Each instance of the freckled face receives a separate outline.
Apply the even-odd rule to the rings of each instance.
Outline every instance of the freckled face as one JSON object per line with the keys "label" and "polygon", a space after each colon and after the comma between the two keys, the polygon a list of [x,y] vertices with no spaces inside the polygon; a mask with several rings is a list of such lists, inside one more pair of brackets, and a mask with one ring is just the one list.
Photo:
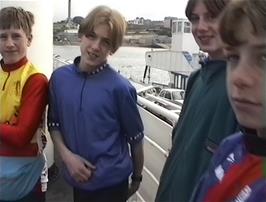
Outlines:
{"label": "freckled face", "polygon": [[192,24],[192,33],[195,39],[201,50],[208,53],[211,58],[220,57],[220,54],[222,54],[222,44],[220,39],[218,30],[219,22],[219,16],[215,17],[208,11],[206,7],[202,1],[198,1],[195,6],[192,12],[191,18],[190,20]]}
{"label": "freckled face", "polygon": [[21,29],[15,29],[11,27],[10,29],[0,29],[0,52],[3,58],[5,64],[12,64],[17,62],[25,56],[26,56],[28,46],[30,46],[31,41],[32,40],[27,37],[25,32]]}
{"label": "freckled face", "polygon": [[95,69],[104,63],[107,59],[107,58],[111,53],[111,36],[110,29],[107,25],[103,24],[102,24],[95,26],[93,32],[87,34],[82,36],[81,39],[81,43],[80,47],[81,53],[81,60],[80,65],[81,69],[87,70],[91,70]]}
{"label": "freckled face", "polygon": [[240,36],[245,42],[235,47],[226,47],[224,52],[227,58],[228,63],[227,72],[227,84],[230,101],[235,112],[237,118],[240,124],[246,127],[256,129],[266,128],[265,114],[266,110],[266,105],[264,100],[266,92],[266,41],[265,34],[255,35],[252,34],[251,29],[248,29],[248,24],[244,27],[246,28],[245,32],[239,32]]}

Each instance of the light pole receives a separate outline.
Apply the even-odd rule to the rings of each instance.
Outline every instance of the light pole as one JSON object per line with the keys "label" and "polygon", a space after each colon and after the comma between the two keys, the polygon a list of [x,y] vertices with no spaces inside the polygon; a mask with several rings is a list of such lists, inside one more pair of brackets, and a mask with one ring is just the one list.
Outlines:
{"label": "light pole", "polygon": [[68,0],[68,14],[67,23],[68,25],[71,21],[71,0]]}

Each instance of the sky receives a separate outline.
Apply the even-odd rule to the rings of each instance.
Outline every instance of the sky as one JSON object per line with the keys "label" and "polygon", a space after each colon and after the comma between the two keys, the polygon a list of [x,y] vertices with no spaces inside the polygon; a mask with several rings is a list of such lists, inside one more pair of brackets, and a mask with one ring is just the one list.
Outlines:
{"label": "sky", "polygon": [[[106,5],[114,9],[118,10],[121,14],[125,16],[126,20],[132,20],[138,17],[144,17],[145,19],[158,20],[163,20],[167,16],[185,18],[185,9],[187,1],[188,0],[130,0],[71,0],[72,7],[71,10],[71,17],[78,16],[85,17],[90,10],[99,5]],[[53,20],[54,22],[66,19],[68,14],[68,0],[54,0],[54,16]]]}

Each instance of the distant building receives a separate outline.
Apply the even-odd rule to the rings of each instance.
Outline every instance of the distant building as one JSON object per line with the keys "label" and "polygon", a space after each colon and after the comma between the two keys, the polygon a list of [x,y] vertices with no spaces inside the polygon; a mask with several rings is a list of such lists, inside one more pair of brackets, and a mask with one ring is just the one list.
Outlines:
{"label": "distant building", "polygon": [[155,27],[163,27],[164,23],[163,21],[152,21],[152,26]]}
{"label": "distant building", "polygon": [[149,27],[151,25],[152,21],[149,19],[145,19],[144,21],[144,25]]}
{"label": "distant building", "polygon": [[134,20],[129,20],[128,19],[127,24],[134,24]]}
{"label": "distant building", "polygon": [[78,29],[68,29],[63,31],[66,33],[70,33],[77,34],[78,33]]}
{"label": "distant building", "polygon": [[136,17],[136,19],[135,19],[133,24],[144,25],[144,18],[142,17]]}
{"label": "distant building", "polygon": [[179,19],[176,17],[166,17],[164,18],[163,27],[171,29],[172,27],[172,23],[173,21]]}

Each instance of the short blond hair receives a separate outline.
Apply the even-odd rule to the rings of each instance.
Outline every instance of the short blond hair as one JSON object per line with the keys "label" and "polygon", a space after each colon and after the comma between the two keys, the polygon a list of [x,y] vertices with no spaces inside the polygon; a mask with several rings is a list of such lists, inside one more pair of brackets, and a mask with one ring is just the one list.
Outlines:
{"label": "short blond hair", "polygon": [[16,29],[20,29],[21,28],[25,33],[28,38],[30,38],[32,34],[32,27],[34,23],[34,16],[30,11],[26,11],[20,7],[16,8],[17,7],[5,7],[0,10],[0,29],[9,29],[12,27]]}
{"label": "short blond hair", "polygon": [[123,16],[116,10],[110,8],[106,6],[98,6],[91,11],[82,22],[79,28],[78,33],[79,37],[83,36],[94,31],[95,26],[103,24],[108,26],[110,28],[111,34],[111,53],[115,53],[118,48],[122,45],[124,34],[125,36],[126,28],[126,22]]}
{"label": "short blond hair", "polygon": [[228,6],[225,10],[221,19],[220,24],[220,33],[222,41],[226,44],[231,46],[235,46],[241,44],[242,42],[238,35],[245,30],[241,30],[241,23],[246,19],[251,23],[253,34],[257,34],[266,35],[266,0],[233,0]]}

